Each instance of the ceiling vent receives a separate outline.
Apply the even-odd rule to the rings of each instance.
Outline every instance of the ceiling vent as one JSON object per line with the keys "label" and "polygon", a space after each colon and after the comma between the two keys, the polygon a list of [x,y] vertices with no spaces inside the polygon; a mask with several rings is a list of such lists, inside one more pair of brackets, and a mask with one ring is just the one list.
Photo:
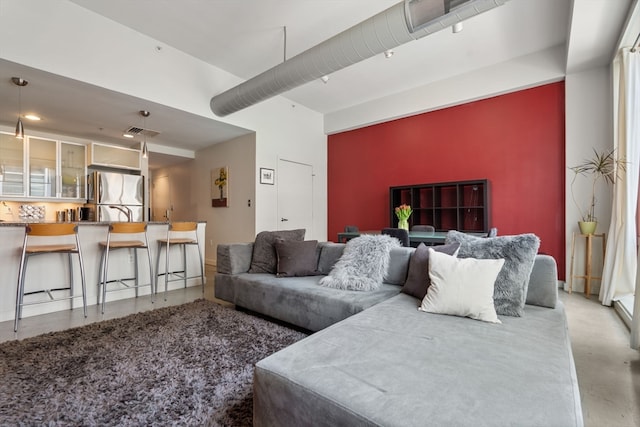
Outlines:
{"label": "ceiling vent", "polygon": [[160,132],[155,131],[138,127],[139,126],[132,126],[127,129],[123,132],[125,133],[133,135],[140,135],[145,136],[151,138],[157,136]]}

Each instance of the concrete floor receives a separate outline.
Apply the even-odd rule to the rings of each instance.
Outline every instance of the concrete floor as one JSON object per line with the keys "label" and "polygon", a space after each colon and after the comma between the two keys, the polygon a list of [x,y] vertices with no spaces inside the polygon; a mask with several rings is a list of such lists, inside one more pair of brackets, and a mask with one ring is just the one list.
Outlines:
{"label": "concrete floor", "polygon": [[[164,294],[162,290],[155,298],[153,305],[149,295],[133,298],[109,302],[108,296],[104,316],[101,312],[101,306],[95,305],[88,306],[87,318],[83,317],[82,308],[29,317],[21,318],[18,333],[13,333],[13,320],[0,323],[0,342],[15,339],[22,339],[41,334],[81,326],[99,321],[122,317],[130,314],[173,305],[183,304],[197,299],[202,298],[202,288],[198,286],[191,286],[185,289],[169,291],[167,301],[164,301]],[[232,304],[214,298],[213,278],[216,270],[212,267],[207,266],[205,273],[207,281],[205,288],[205,298],[227,306],[233,306]]]}
{"label": "concrete floor", "polygon": [[640,352],[629,348],[629,331],[613,308],[602,306],[595,296],[587,300],[582,293],[569,294],[561,290],[560,297],[565,305],[581,397],[585,427],[640,427]]}
{"label": "concrete floor", "polygon": [[[640,352],[629,349],[629,331],[613,309],[600,305],[595,298],[587,299],[580,293],[569,294],[560,290],[560,298],[565,304],[581,396],[585,427],[640,427]],[[190,287],[183,290],[171,291],[166,303],[160,295],[153,305],[148,297],[116,301],[107,304],[106,313],[102,315],[98,306],[90,306],[87,320],[82,315],[82,310],[65,311],[22,319],[18,334],[13,332],[13,321],[0,322],[0,342],[16,339],[22,339],[48,332],[61,330],[151,309],[185,303],[202,297],[201,287]],[[213,268],[206,268],[207,284],[205,290],[205,298],[230,306],[230,304],[214,299],[213,286]]]}

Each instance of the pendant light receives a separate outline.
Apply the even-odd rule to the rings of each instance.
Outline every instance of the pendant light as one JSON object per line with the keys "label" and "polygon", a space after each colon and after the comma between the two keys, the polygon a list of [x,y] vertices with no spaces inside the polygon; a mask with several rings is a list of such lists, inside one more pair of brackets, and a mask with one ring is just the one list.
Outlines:
{"label": "pendant light", "polygon": [[146,139],[146,118],[150,116],[150,112],[146,110],[140,110],[139,112],[143,117],[143,132],[142,130],[143,136],[142,157],[145,159],[149,158],[148,157],[148,149]]}
{"label": "pendant light", "polygon": [[18,120],[16,125],[15,136],[18,139],[24,139],[24,129],[23,124],[21,118],[21,88],[27,85],[29,82],[19,77],[12,77],[12,82],[18,86],[19,110],[18,116]]}

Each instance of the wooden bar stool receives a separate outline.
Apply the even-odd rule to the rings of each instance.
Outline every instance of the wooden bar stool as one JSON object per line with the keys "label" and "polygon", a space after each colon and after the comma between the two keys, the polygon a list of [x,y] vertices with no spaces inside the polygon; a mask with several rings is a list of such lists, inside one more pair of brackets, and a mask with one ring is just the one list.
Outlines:
{"label": "wooden bar stool", "polygon": [[[197,222],[173,222],[169,224],[166,239],[158,239],[158,250],[156,262],[156,294],[158,291],[158,276],[164,276],[165,286],[165,294],[164,299],[167,299],[168,282],[183,280],[185,289],[187,285],[187,279],[201,277],[202,291],[204,293],[205,280],[204,275],[203,258],[198,241],[197,232]],[[188,276],[187,265],[187,258],[186,249],[188,245],[195,246],[199,256],[200,276]],[[182,255],[182,270],[170,271],[169,264],[169,255],[171,246],[180,246]],[[164,273],[160,273],[159,265],[162,251],[165,247],[165,266]],[[178,277],[170,280],[171,275]]]}
{"label": "wooden bar stool", "polygon": [[[121,222],[110,224],[107,236],[107,240],[99,242],[102,252],[99,271],[98,294],[98,303],[99,305],[102,297],[102,313],[104,313],[107,292],[135,288],[135,296],[138,297],[138,288],[146,286],[151,286],[151,302],[154,302],[154,278],[152,270],[152,265],[147,236],[147,224],[139,222]],[[129,251],[133,250],[134,264],[134,277],[108,280],[109,258],[109,253],[113,251],[124,249]],[[139,275],[138,250],[145,249],[147,254],[149,269],[149,284],[140,284]],[[108,290],[107,287],[111,283],[117,283],[123,286],[117,289],[112,289]],[[120,235],[115,240],[113,238],[114,235]],[[133,240],[125,240],[125,238],[133,238]],[[133,285],[129,284],[133,281]]]}
{"label": "wooden bar stool", "polygon": [[[84,316],[87,317],[86,292],[84,265],[76,224],[70,223],[52,223],[48,224],[29,224],[26,229],[22,250],[18,279],[14,331],[18,330],[19,321],[22,316],[22,306],[69,299],[71,303],[71,309],[73,309],[74,288],[72,254],[77,254],[81,279]],[[67,254],[69,275],[69,284],[62,287],[40,289],[40,290],[25,292],[25,279],[28,261],[32,256],[50,254]],[[44,300],[25,303],[24,296],[45,292],[49,298]],[[53,296],[60,291],[69,291],[68,296]],[[63,237],[72,235],[76,238],[74,243],[69,237]]]}

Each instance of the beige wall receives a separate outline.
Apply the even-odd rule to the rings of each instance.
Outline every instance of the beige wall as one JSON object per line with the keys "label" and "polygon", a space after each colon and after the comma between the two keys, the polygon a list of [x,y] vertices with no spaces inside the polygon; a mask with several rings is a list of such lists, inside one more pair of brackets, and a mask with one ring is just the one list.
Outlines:
{"label": "beige wall", "polygon": [[[164,192],[160,195],[168,199],[170,196],[171,208],[170,219],[174,221],[182,221],[199,220],[195,203],[191,196],[192,180],[192,172],[195,165],[195,160],[189,160],[169,167],[157,169],[150,172],[150,178],[152,187],[156,178],[163,177],[167,177],[169,183],[170,191]],[[154,200],[154,188],[150,187],[152,215],[156,207],[158,200]]]}
{"label": "beige wall", "polygon": [[[256,219],[255,200],[256,187],[255,182],[256,146],[255,133],[212,146],[197,152],[193,165],[191,187],[191,200],[192,206],[197,207],[197,219],[207,221],[206,231],[205,258],[207,263],[215,265],[217,245],[221,243],[249,242],[254,240]],[[227,165],[229,169],[228,180],[228,207],[211,207],[212,191],[211,170]]]}

